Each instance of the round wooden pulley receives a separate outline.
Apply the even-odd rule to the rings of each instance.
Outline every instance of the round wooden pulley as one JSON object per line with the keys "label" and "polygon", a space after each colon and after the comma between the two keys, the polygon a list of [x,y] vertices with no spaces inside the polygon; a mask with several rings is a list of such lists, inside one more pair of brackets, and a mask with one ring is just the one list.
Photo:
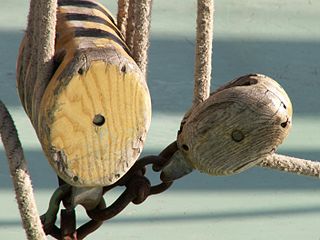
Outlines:
{"label": "round wooden pulley", "polygon": [[106,186],[115,182],[124,175],[135,162],[142,150],[151,119],[151,104],[149,92],[141,72],[137,66],[132,60],[117,55],[114,49],[79,52],[72,64],[61,73],[54,76],[47,88],[42,99],[39,114],[38,136],[50,163],[60,177],[73,186]]}
{"label": "round wooden pulley", "polygon": [[26,76],[28,64],[24,55],[24,46],[27,42],[23,41],[18,60],[17,80],[20,97],[37,133],[40,142],[49,162],[59,177],[74,187],[97,187],[106,186],[114,183],[128,171],[138,158],[142,150],[151,119],[151,103],[149,91],[143,74],[132,57],[128,48],[109,11],[99,3],[92,1],[58,1],[54,65],[51,79],[47,82]]}
{"label": "round wooden pulley", "polygon": [[238,173],[247,169],[255,165],[274,152],[287,136],[292,124],[292,106],[289,98],[287,94],[277,82],[266,76],[257,74],[251,74],[239,78],[218,89],[216,92],[212,93],[207,100],[193,107],[186,115],[181,125],[177,140],[179,150],[187,164],[193,168],[205,173],[212,175],[228,175]]}

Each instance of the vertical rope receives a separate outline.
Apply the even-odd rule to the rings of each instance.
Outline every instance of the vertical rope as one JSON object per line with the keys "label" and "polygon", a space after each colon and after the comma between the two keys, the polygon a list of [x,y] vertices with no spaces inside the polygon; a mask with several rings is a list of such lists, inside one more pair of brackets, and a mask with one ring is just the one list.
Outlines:
{"label": "vertical rope", "polygon": [[32,104],[32,94],[30,93],[30,89],[34,89],[35,80],[36,80],[37,69],[36,64],[37,52],[37,48],[34,48],[34,38],[35,34],[36,24],[38,20],[37,15],[32,13],[31,9],[33,9],[33,12],[37,12],[38,8],[37,1],[31,0],[30,2],[27,28],[24,40],[24,50],[22,54],[21,64],[22,70],[18,79],[19,92],[24,94],[20,94],[22,103],[28,116],[32,116],[32,110],[31,112]]}
{"label": "vertical rope", "polygon": [[126,42],[128,46],[131,51],[132,53],[133,51],[133,45],[135,30],[135,15],[136,17],[135,10],[135,5],[137,0],[129,0],[128,13],[127,23],[126,32]]}
{"label": "vertical rope", "polygon": [[36,62],[37,70],[36,68],[37,75],[37,79],[34,86],[32,106],[33,120],[36,127],[37,128],[38,113],[41,99],[49,81],[52,75],[53,67],[53,58],[55,51],[55,40],[56,18],[57,0],[37,0],[39,12],[31,12],[31,14],[37,15],[38,20],[36,29],[34,31],[35,36],[34,43],[34,48],[38,49]]}
{"label": "vertical rope", "polygon": [[33,90],[32,99],[32,118],[34,126],[37,128],[38,113],[41,99],[43,95],[45,89],[52,75],[53,65],[53,58],[55,50],[55,36],[56,18],[57,0],[40,0],[42,1],[37,1],[38,5],[38,11],[36,12],[32,9],[30,9],[31,16],[36,16],[37,20],[36,26],[33,33],[33,49],[37,49],[36,61],[34,67],[31,71],[36,71],[36,79]]}
{"label": "vertical rope", "polygon": [[34,240],[46,239],[45,235],[42,229],[42,226],[37,209],[33,193],[31,181],[29,174],[22,147],[18,137],[16,129],[12,119],[9,113],[4,104],[0,100],[0,133],[1,137],[6,153],[8,161],[10,171],[15,191],[23,226],[27,235],[27,239]]}
{"label": "vertical rope", "polygon": [[118,6],[117,21],[117,25],[119,29],[123,36],[127,35],[126,34],[126,30],[128,17],[129,4],[129,0],[118,0]]}
{"label": "vertical rope", "polygon": [[18,65],[17,81],[22,103],[35,128],[37,129],[38,114],[40,102],[46,87],[52,75],[55,38],[56,14],[57,0],[31,0],[26,33],[23,43],[24,48],[20,49],[21,53],[20,61]]}
{"label": "vertical rope", "polygon": [[[38,114],[40,102],[44,91],[52,75],[55,37],[56,16],[57,0],[31,0],[26,33],[24,40],[24,48],[21,49],[20,68],[17,76],[19,91],[23,93],[22,102],[27,113],[31,119],[35,128],[37,128]],[[28,239],[45,239],[41,224],[34,199],[32,186],[22,148],[13,122],[5,106],[1,102],[0,107],[1,120],[0,125],[1,135],[7,156],[21,216],[22,220]]]}
{"label": "vertical rope", "polygon": [[148,59],[149,37],[151,17],[152,4],[152,0],[136,0],[135,11],[135,26],[136,30],[134,35],[133,48],[133,56],[137,64],[140,68],[145,77],[146,76]]}
{"label": "vertical rope", "polygon": [[196,41],[195,62],[194,85],[194,94],[193,103],[196,104],[202,102],[209,97],[210,92],[211,68],[212,61],[211,59],[212,51],[213,29],[214,0],[198,0],[197,5],[197,24]]}

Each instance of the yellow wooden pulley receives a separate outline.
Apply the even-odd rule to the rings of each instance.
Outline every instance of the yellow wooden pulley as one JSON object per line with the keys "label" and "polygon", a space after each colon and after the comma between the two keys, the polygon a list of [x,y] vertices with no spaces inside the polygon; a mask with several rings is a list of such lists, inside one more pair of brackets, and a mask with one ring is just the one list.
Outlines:
{"label": "yellow wooden pulley", "polygon": [[[151,120],[151,104],[149,92],[143,75],[131,56],[130,52],[109,11],[100,4],[93,1],[58,0],[55,52],[55,71],[42,96],[36,119],[31,118],[43,149],[51,165],[59,176],[70,185],[85,187],[111,185],[124,175],[137,159],[141,152]],[[28,108],[29,102],[22,99],[27,112],[31,112]],[[22,79],[18,79],[18,88],[22,87],[19,83]]]}

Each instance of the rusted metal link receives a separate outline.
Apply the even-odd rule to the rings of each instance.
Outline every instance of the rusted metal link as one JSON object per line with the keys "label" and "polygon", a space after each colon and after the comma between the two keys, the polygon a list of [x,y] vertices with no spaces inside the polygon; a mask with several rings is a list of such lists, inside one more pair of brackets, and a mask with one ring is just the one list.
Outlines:
{"label": "rusted metal link", "polygon": [[[92,210],[88,210],[86,211],[88,216],[92,219],[96,221],[104,221],[109,219],[115,216],[123,210],[135,197],[134,194],[133,196],[127,188],[114,203],[110,206],[101,210],[100,208],[96,208]],[[103,198],[102,201],[104,201]]]}
{"label": "rusted metal link", "polygon": [[119,213],[131,202],[135,204],[139,204],[143,202],[149,195],[150,191],[150,184],[149,180],[145,177],[140,175],[134,175],[130,181],[126,183],[126,189],[120,196],[112,205],[108,207],[103,209],[99,206],[92,210],[87,211],[88,216],[92,219],[96,221],[104,221],[109,219],[115,216]]}
{"label": "rusted metal link", "polygon": [[53,233],[53,234],[57,233],[55,226],[55,223],[59,209],[60,204],[67,195],[70,194],[71,190],[71,186],[66,184],[65,185],[61,185],[53,194],[50,200],[49,205],[47,212],[40,217],[41,221],[42,222],[44,231],[47,235]]}
{"label": "rusted metal link", "polygon": [[80,227],[77,230],[77,239],[80,240],[84,239],[85,237],[99,228],[103,223],[103,221],[90,220],[90,221],[84,224]]}
{"label": "rusted metal link", "polygon": [[177,150],[177,145],[175,141],[167,147],[157,156],[153,155],[144,157],[137,161],[131,169],[116,183],[110,186],[104,187],[104,194],[108,191],[117,186],[126,186],[126,189],[114,203],[110,206],[106,208],[101,210],[99,206],[95,209],[87,211],[88,216],[92,219],[96,221],[104,221],[109,219],[115,216],[119,213],[131,202],[135,204],[139,204],[146,200],[148,196],[160,193],[164,191],[169,188],[172,184],[172,182],[165,183],[163,182],[155,186],[151,186],[150,181],[144,176],[146,171],[146,165],[152,165],[154,171],[161,171],[169,162],[171,157]]}
{"label": "rusted metal link", "polygon": [[[80,240],[97,229],[102,225],[103,221],[92,220],[84,224],[77,229],[76,228],[76,222],[75,209],[62,209],[60,218],[61,224],[60,228],[55,225],[56,218],[59,208],[59,206],[62,201],[67,199],[66,197],[70,191],[71,185],[65,184],[59,187],[55,192],[52,197],[50,201],[49,208],[46,214],[42,215],[41,218],[46,235],[50,235],[56,239],[61,240]],[[105,204],[103,198],[97,208],[104,209],[106,205]]]}
{"label": "rusted metal link", "polygon": [[[115,202],[108,207],[107,208],[103,197],[98,205],[95,209],[86,211],[91,220],[76,229],[75,216],[75,210],[68,207],[69,205],[71,186],[65,183],[63,180],[59,179],[60,186],[55,192],[51,198],[48,211],[41,217],[45,233],[50,235],[58,239],[83,239],[88,235],[100,227],[104,221],[114,217],[119,214],[129,203],[140,204],[146,200],[148,196],[161,193],[169,188],[172,184],[172,182],[162,182],[159,184],[152,186],[149,180],[145,175],[148,164],[152,166],[153,171],[159,172],[169,163],[172,156],[178,149],[176,142],[173,142],[158,155],[153,155],[144,157],[138,160],[132,167],[120,180],[113,184],[103,188],[103,194],[118,186],[124,186],[126,187],[125,191],[121,194]],[[61,228],[58,228],[55,224],[57,214],[59,210],[59,206],[62,201],[67,210],[61,210]]]}
{"label": "rusted metal link", "polygon": [[166,165],[168,165],[170,161],[172,156],[174,155],[174,153],[178,151],[178,148],[177,143],[178,142],[174,141],[163,150],[159,155],[158,161],[154,163],[153,164],[153,171],[158,172],[162,170]]}
{"label": "rusted metal link", "polygon": [[50,232],[51,233],[46,233],[46,235],[49,235],[53,237],[58,240],[62,240],[62,236],[60,228],[59,228],[55,225],[54,224]]}
{"label": "rusted metal link", "polygon": [[[103,221],[97,221],[92,219],[88,222],[84,224],[77,229],[77,234],[78,240],[84,239],[85,237],[99,228],[103,223]],[[104,199],[102,198],[100,202],[96,208],[97,209],[105,209],[106,205]]]}
{"label": "rusted metal link", "polygon": [[64,240],[75,240],[79,238],[77,238],[76,223],[76,219],[75,210],[73,209],[69,210],[66,209],[62,209],[60,212],[61,237]]}
{"label": "rusted metal link", "polygon": [[161,193],[168,189],[173,183],[174,182],[163,182],[159,184],[151,187],[150,191],[150,195],[153,195]]}

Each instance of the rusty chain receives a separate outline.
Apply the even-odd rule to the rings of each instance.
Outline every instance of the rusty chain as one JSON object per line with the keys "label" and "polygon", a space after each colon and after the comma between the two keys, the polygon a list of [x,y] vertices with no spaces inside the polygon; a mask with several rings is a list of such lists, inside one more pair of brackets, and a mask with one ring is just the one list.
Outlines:
{"label": "rusty chain", "polygon": [[[70,239],[83,239],[89,234],[98,229],[104,221],[114,217],[127,207],[131,202],[134,204],[140,204],[146,200],[148,196],[161,193],[168,189],[173,183],[161,181],[161,183],[152,186],[150,181],[145,175],[147,171],[147,166],[151,164],[153,172],[159,172],[169,163],[172,156],[177,150],[177,145],[175,141],[169,145],[158,155],[154,155],[146,156],[138,160],[124,176],[120,180],[113,184],[103,188],[103,195],[109,191],[119,186],[124,186],[125,190],[110,206],[106,207],[104,198],[102,197],[97,207],[91,210],[86,210],[87,215],[91,220],[76,229],[76,220],[75,209],[68,207],[71,190],[71,186],[59,179],[59,187],[53,194],[50,200],[49,207],[46,213],[40,217],[45,233],[57,239],[69,240]],[[66,209],[62,209],[60,213],[60,228],[55,225],[61,201]]]}

